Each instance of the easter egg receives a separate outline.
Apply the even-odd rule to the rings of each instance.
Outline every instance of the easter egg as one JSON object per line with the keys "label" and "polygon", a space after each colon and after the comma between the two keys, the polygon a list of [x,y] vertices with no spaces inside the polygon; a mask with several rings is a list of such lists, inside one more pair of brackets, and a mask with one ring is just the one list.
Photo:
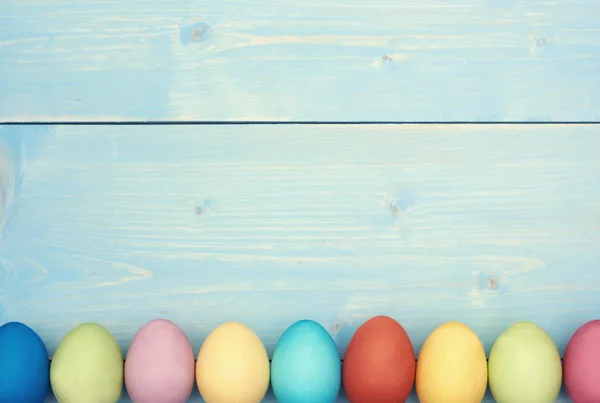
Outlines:
{"label": "easter egg", "polygon": [[0,402],[31,403],[43,403],[49,391],[49,358],[45,345],[37,334],[30,328],[24,324],[17,322],[10,322],[0,326]]}
{"label": "easter egg", "polygon": [[310,320],[301,320],[288,327],[280,337],[274,350],[271,365],[271,381],[274,395],[278,403],[331,403],[337,400],[341,385],[341,360],[335,342],[327,331],[319,324]]}
{"label": "easter egg", "polygon": [[484,396],[487,385],[487,365],[485,352],[482,344],[477,335],[467,326],[459,322],[447,322],[434,330],[426,339],[420,351],[417,362],[416,375],[416,390],[420,403],[480,403]]}
{"label": "easter egg", "polygon": [[250,328],[243,324],[234,322],[229,322],[221,325],[212,331],[202,345],[198,355],[196,366],[196,382],[201,395],[206,403],[259,403],[265,395],[269,385],[270,374],[269,359],[265,348],[261,340]]}
{"label": "easter egg", "polygon": [[565,350],[563,359],[564,383],[568,394],[574,403],[593,403],[600,402],[600,320],[592,320],[581,326],[571,337]]}
{"label": "easter egg", "polygon": [[75,327],[62,339],[53,356],[50,368],[50,379],[52,389],[59,403],[114,403],[119,400],[123,385],[123,359],[122,352],[117,342],[107,329],[96,323],[85,323]]}
{"label": "easter egg", "polygon": [[148,323],[139,330],[133,339],[126,355],[124,372],[126,389],[133,403],[153,403],[158,402],[181,403],[187,402],[193,390],[195,379],[195,359],[191,344],[183,331],[171,321],[159,318]]}
{"label": "easter egg", "polygon": [[386,316],[377,316],[370,319],[360,326],[351,338],[345,353],[342,369],[344,390],[350,403],[392,403],[405,402],[411,393],[415,377],[415,356],[413,346],[405,329],[395,320]]}
{"label": "easter egg", "polygon": [[534,323],[524,322],[517,322],[504,331],[493,344],[488,361],[490,390],[497,403],[513,403],[517,402],[540,403],[548,403],[555,402],[559,394],[562,380],[562,363],[559,353],[555,344],[545,331]]}

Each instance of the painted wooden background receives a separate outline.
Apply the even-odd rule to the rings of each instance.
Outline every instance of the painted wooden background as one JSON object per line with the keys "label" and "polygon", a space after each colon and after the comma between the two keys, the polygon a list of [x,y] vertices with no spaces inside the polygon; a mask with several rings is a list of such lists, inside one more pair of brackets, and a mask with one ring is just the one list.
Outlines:
{"label": "painted wooden background", "polygon": [[600,317],[600,35],[600,3],[593,0],[434,0],[320,1],[166,1],[0,0],[0,324],[13,319],[25,322],[41,334],[51,354],[68,329],[84,321],[97,321],[111,330],[125,351],[135,332],[148,320],[168,316],[187,332],[196,353],[209,331],[226,320],[241,320],[255,329],[271,353],[279,335],[295,320],[312,317],[330,330],[342,353],[355,329],[369,317],[385,313],[402,321],[418,352],[429,332],[447,320],[463,320],[479,334],[488,352],[498,334],[516,320],[534,320],[549,332],[562,353],[571,334],[583,322]]}
{"label": "painted wooden background", "polygon": [[418,350],[432,329],[449,319],[464,321],[480,335],[487,352],[500,332],[516,320],[534,320],[549,332],[562,352],[572,332],[585,321],[597,317],[600,303],[600,230],[599,127],[594,125],[405,125],[381,126],[305,125],[289,126],[236,126],[109,126],[3,127],[1,135],[11,153],[14,176],[5,209],[1,250],[2,320],[24,320],[40,332],[51,353],[67,330],[84,321],[96,321],[109,327],[125,350],[136,331],[148,320],[165,316],[179,323],[188,334],[197,352],[204,337],[223,320],[242,320],[258,332],[271,353],[279,335],[294,321],[309,316],[328,327],[343,353],[350,336],[363,321],[375,314],[388,314],[402,321]]}
{"label": "painted wooden background", "polygon": [[238,121],[242,120],[331,121],[596,121],[600,120],[600,26],[597,0],[331,0],[260,0],[195,0],[105,0],[1,0],[0,5],[0,121],[167,121]]}

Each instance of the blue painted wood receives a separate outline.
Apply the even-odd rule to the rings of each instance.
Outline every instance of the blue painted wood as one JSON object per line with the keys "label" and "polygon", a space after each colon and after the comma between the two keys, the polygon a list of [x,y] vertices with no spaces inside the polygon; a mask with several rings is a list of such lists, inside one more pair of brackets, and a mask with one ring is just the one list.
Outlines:
{"label": "blue painted wood", "polygon": [[[382,313],[396,317],[407,329],[417,352],[431,330],[448,320],[464,321],[479,334],[487,352],[501,331],[517,320],[535,321],[549,332],[561,352],[577,326],[599,316],[600,206],[599,158],[600,125],[386,125],[226,126],[0,126],[2,194],[11,194],[12,202],[2,206],[3,231],[0,246],[0,322],[19,319],[37,330],[52,353],[67,330],[84,321],[96,321],[108,327],[125,351],[135,332],[148,320],[167,316],[186,330],[196,353],[209,331],[226,320],[244,321],[255,330],[271,353],[279,335],[293,321],[309,317],[328,327],[342,354],[354,330],[369,317]],[[23,180],[10,182],[3,179],[18,171]]]}
{"label": "blue painted wood", "polygon": [[0,121],[245,120],[342,121],[598,121],[600,117],[600,33],[598,22],[598,3],[594,0],[427,0],[332,1],[310,0],[287,2],[278,0],[164,1],[5,0],[0,7]]}

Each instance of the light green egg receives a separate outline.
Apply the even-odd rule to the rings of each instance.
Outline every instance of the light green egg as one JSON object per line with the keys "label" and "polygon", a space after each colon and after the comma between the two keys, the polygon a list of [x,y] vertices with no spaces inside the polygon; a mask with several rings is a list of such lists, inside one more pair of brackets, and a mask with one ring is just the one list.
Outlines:
{"label": "light green egg", "polygon": [[51,387],[59,403],[114,403],[119,401],[123,387],[123,377],[124,365],[122,352],[115,338],[103,327],[94,323],[86,323],[73,328],[63,339],[56,350],[52,358],[50,373]]}
{"label": "light green egg", "polygon": [[560,356],[556,345],[546,332],[534,323],[526,322],[518,322],[506,329],[497,339],[492,347],[488,361],[489,383],[492,394],[497,403],[554,403],[559,395],[562,379],[562,365]]}

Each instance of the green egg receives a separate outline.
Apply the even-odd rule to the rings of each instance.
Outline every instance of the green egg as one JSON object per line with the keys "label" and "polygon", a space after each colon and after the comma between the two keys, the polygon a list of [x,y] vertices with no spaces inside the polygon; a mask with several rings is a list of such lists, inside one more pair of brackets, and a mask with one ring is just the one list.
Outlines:
{"label": "green egg", "polygon": [[122,352],[115,338],[103,327],[94,323],[86,323],[73,328],[63,339],[56,350],[52,358],[50,373],[51,386],[57,400],[61,403],[116,403],[120,398],[123,386],[123,377],[124,365]]}
{"label": "green egg", "polygon": [[488,361],[489,383],[492,394],[497,403],[552,403],[556,401],[560,391],[562,379],[562,365],[560,356],[556,345],[546,332],[534,323],[526,322],[518,322],[506,329],[497,339],[492,347]]}

